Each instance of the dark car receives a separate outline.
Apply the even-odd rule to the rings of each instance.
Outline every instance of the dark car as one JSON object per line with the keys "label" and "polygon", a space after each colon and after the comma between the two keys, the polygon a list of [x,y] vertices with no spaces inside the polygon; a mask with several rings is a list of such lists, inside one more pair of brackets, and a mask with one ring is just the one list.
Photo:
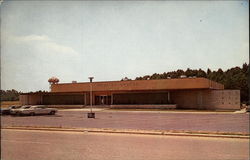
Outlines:
{"label": "dark car", "polygon": [[250,105],[247,105],[246,107],[246,111],[249,112],[250,112]]}
{"label": "dark car", "polygon": [[10,110],[13,109],[17,109],[21,107],[22,106],[11,106],[7,108],[1,108],[0,113],[2,115],[10,115]]}

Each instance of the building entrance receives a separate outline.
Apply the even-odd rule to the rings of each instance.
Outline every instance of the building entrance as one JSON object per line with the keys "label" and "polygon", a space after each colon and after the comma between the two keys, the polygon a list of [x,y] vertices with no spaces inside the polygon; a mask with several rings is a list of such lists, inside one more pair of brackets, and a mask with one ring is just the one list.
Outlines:
{"label": "building entrance", "polygon": [[110,105],[111,103],[111,96],[105,95],[101,95],[99,96],[95,96],[95,104],[98,105]]}

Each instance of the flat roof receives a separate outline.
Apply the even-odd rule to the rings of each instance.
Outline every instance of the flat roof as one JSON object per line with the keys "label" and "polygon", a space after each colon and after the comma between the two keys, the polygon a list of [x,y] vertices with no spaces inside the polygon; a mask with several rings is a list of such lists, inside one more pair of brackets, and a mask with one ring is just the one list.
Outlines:
{"label": "flat roof", "polygon": [[63,94],[68,95],[68,94],[73,95],[71,94],[82,95],[86,93],[83,92],[29,92],[25,93],[21,93],[20,95],[65,95]]}
{"label": "flat roof", "polygon": [[[94,91],[130,91],[137,90],[135,91],[146,90],[169,90],[202,89],[224,89],[224,85],[221,84],[211,80],[204,78],[179,78],[177,79],[170,79],[148,80],[138,80],[116,81],[111,81],[93,82],[91,83],[93,92]],[[90,82],[83,82],[79,83],[64,83],[52,84],[51,87],[51,92],[85,92],[90,90]]]}

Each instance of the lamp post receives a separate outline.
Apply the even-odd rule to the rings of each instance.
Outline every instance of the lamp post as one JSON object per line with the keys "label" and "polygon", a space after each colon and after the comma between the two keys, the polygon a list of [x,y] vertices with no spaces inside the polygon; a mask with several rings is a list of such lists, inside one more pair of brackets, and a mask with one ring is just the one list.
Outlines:
{"label": "lamp post", "polygon": [[90,104],[91,112],[89,113],[88,114],[88,118],[95,118],[95,113],[92,112],[92,81],[94,78],[95,77],[88,77],[90,80]]}

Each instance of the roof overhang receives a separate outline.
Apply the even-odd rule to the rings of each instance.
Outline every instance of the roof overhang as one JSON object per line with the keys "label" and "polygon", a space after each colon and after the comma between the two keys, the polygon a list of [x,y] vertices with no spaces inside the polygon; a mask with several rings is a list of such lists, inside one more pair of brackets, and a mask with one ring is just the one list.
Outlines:
{"label": "roof overhang", "polygon": [[224,85],[221,84],[210,80],[205,78],[182,78],[178,79],[171,79],[149,80],[141,80],[119,81],[113,81],[99,82],[95,82],[89,83],[91,82],[81,83],[68,83],[52,84],[51,87],[51,92],[85,92],[90,91],[90,85],[92,85],[92,91],[132,91],[134,90],[139,91],[143,91],[148,90],[146,91],[161,90],[178,90],[199,89],[224,89]]}

